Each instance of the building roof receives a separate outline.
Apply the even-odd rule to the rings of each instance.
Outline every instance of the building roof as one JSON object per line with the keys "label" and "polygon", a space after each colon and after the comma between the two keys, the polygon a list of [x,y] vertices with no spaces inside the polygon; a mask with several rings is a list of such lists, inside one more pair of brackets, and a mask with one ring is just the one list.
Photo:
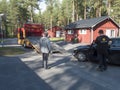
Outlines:
{"label": "building roof", "polygon": [[83,20],[81,20],[71,23],[64,28],[67,29],[72,29],[85,28],[93,28],[94,27],[103,21],[109,19],[111,20],[119,27],[119,25],[117,25],[118,24],[113,21],[115,20],[112,20],[113,19],[108,16],[103,16],[101,17],[95,18]]}

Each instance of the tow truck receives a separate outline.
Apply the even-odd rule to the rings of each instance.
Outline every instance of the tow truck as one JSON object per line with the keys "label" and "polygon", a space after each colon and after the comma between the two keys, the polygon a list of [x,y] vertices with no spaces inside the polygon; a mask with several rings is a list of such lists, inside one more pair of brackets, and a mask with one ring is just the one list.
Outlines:
{"label": "tow truck", "polygon": [[[18,35],[17,33],[18,40],[18,44],[23,46],[24,48],[29,47],[35,49],[36,52],[39,53],[40,53],[39,45],[39,41],[41,37],[43,32],[44,32],[44,25],[40,24],[24,24],[22,28],[18,28]],[[64,50],[65,52],[65,50],[55,43],[51,41],[52,47],[52,52],[58,52],[63,53]]]}
{"label": "tow truck", "polygon": [[39,49],[34,45],[37,45],[39,41],[40,37],[41,39],[42,34],[44,31],[44,25],[42,24],[24,24],[23,27],[17,29],[17,32],[18,44],[21,45],[26,48],[27,47],[34,48],[38,51],[36,52],[39,52]]}

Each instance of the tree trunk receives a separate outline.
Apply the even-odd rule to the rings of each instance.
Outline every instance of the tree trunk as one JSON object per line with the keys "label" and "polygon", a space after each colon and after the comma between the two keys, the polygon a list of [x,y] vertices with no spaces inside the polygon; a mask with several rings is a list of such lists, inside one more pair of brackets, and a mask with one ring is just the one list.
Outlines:
{"label": "tree trunk", "polygon": [[72,22],[76,21],[75,20],[75,0],[73,0],[72,6],[73,8],[72,18]]}
{"label": "tree trunk", "polygon": [[33,23],[33,9],[31,5],[30,8],[30,22]]}
{"label": "tree trunk", "polygon": [[111,7],[111,0],[108,0],[108,7],[107,5],[108,9],[107,7],[108,14],[110,17]]}
{"label": "tree trunk", "polygon": [[52,22],[52,16],[51,14],[50,22],[51,32],[52,30],[52,25],[53,27]]}
{"label": "tree trunk", "polygon": [[99,12],[99,17],[101,17],[101,8],[100,6],[99,10],[98,14]]}
{"label": "tree trunk", "polygon": [[84,19],[86,19],[86,0],[85,0],[84,7]]}

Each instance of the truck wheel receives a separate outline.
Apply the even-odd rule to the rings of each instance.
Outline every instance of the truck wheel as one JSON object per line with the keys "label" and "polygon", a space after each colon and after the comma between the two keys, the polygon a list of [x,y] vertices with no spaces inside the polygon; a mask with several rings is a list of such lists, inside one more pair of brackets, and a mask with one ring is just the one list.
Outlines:
{"label": "truck wheel", "polygon": [[83,62],[87,60],[87,58],[86,54],[82,52],[78,52],[77,55],[77,57],[78,61]]}
{"label": "truck wheel", "polygon": [[23,46],[25,49],[27,47],[26,43],[24,43]]}

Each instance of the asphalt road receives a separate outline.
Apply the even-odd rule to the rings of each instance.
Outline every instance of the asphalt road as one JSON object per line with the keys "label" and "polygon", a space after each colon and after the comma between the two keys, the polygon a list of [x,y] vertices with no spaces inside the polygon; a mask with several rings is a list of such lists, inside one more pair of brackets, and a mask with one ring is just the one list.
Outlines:
{"label": "asphalt road", "polygon": [[120,84],[119,86],[120,80],[120,66],[110,65],[108,66],[108,70],[103,72],[100,72],[96,71],[97,63],[89,62],[78,62],[73,56],[72,58],[71,52],[73,48],[79,45],[80,44],[76,44],[66,43],[67,44],[62,44],[62,46],[66,51],[66,53],[60,54],[62,53],[58,53],[51,55],[50,54],[49,63],[49,67],[51,68],[46,70],[41,67],[42,58],[41,55],[40,55],[33,51],[28,52],[24,54],[15,56],[5,56],[7,57],[0,56],[0,90],[120,90]]}

